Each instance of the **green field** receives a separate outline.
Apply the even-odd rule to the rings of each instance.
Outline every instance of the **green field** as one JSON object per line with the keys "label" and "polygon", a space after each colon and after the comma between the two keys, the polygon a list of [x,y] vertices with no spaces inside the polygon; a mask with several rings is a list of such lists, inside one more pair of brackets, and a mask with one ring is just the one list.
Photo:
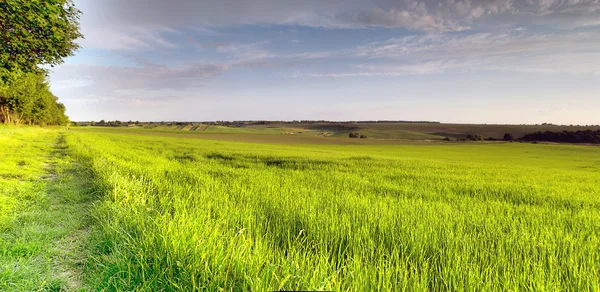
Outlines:
{"label": "green field", "polygon": [[560,291],[596,291],[600,284],[600,147],[515,143],[462,143],[378,141],[304,135],[275,135],[248,130],[224,135],[217,131],[169,130],[83,127],[60,129],[0,127],[0,291],[44,290],[173,291],[214,290],[285,290],[416,291],[443,290],[490,291],[503,290]]}
{"label": "green field", "polygon": [[550,131],[554,132],[588,130],[600,130],[600,126],[567,126],[545,125],[500,125],[466,124],[420,123],[315,123],[252,125],[246,125],[240,124],[236,126],[204,125],[195,123],[188,125],[161,125],[149,127],[120,128],[124,130],[138,132],[153,132],[187,134],[252,134],[269,135],[276,134],[283,135],[316,137],[347,138],[350,132],[358,132],[367,136],[372,139],[385,140],[441,140],[447,137],[454,139],[464,138],[468,135],[480,135],[486,138],[502,139],[505,133],[509,133],[518,138],[530,133],[541,131]]}

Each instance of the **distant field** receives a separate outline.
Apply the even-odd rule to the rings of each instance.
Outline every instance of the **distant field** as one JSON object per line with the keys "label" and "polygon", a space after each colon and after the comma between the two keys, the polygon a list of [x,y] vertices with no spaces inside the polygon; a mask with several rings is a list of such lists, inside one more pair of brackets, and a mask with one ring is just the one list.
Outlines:
{"label": "distant field", "polygon": [[350,139],[345,136],[300,135],[290,135],[274,133],[270,133],[256,130],[254,133],[237,129],[229,129],[222,131],[208,131],[201,133],[192,133],[183,131],[171,130],[139,129],[103,127],[78,127],[71,130],[74,132],[82,132],[109,133],[126,135],[130,134],[148,136],[191,138],[211,140],[217,140],[233,142],[262,143],[260,144],[323,144],[366,145],[396,144],[417,143],[430,143],[422,140],[397,140],[359,139]]}
{"label": "distant field", "polygon": [[[0,219],[11,224],[4,225],[0,270],[0,290],[71,289],[122,291],[272,290],[432,291],[562,290],[591,291],[600,287],[600,147],[588,146],[515,143],[452,143],[413,141],[366,140],[321,136],[238,132],[226,134],[192,131],[81,127],[66,131],[22,128],[0,141],[0,150],[24,149],[0,163],[6,190],[33,179],[35,186],[1,196],[11,209],[0,209]],[[50,237],[40,237],[34,248],[10,234],[25,234],[33,229],[19,224],[29,205],[17,203],[21,199],[38,200],[58,199],[43,204],[62,204],[58,210],[71,210],[60,216],[43,208],[33,210],[44,216],[31,219],[37,230],[56,230],[42,223],[54,218],[69,228]],[[65,254],[82,263],[84,268],[52,262]],[[30,166],[20,177],[5,177],[13,168],[18,170],[21,158]],[[47,157],[59,170],[43,170],[45,165],[32,157]],[[66,276],[50,274],[52,266],[72,272]],[[22,274],[6,273],[8,266],[24,266]],[[55,254],[69,238],[71,245],[60,257]],[[93,216],[91,220],[76,212],[82,205]],[[26,261],[43,257],[51,261]]]}
{"label": "distant field", "polygon": [[540,125],[491,125],[457,124],[415,123],[346,123],[342,124],[281,124],[259,125],[249,125],[237,127],[230,127],[215,125],[179,126],[159,126],[151,129],[135,128],[127,128],[131,131],[142,130],[170,133],[231,134],[275,134],[293,136],[329,136],[346,138],[350,132],[357,132],[365,135],[372,139],[397,139],[420,140],[441,140],[447,137],[454,139],[459,139],[469,135],[481,135],[486,138],[502,139],[505,133],[510,133],[516,138],[538,131],[554,131],[552,132],[587,130],[600,130],[599,126],[562,126]]}

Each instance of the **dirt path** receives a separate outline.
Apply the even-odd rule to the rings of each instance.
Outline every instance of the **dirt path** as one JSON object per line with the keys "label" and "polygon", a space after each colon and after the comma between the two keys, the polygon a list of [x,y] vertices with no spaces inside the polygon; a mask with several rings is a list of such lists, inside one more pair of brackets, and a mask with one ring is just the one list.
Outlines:
{"label": "dirt path", "polygon": [[86,259],[86,243],[90,234],[89,227],[91,220],[90,215],[90,209],[93,198],[89,175],[87,171],[70,156],[64,133],[60,133],[49,159],[46,191],[49,201],[49,212],[62,214],[55,217],[54,224],[66,227],[64,235],[54,240],[50,251],[52,255],[52,267],[54,275],[60,279],[61,284],[61,290],[76,291],[84,289],[82,282],[82,269]]}

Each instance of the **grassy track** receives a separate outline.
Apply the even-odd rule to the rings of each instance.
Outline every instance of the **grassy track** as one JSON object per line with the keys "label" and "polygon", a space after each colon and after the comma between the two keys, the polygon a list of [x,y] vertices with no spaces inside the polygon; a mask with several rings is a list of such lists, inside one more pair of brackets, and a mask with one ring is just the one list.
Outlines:
{"label": "grassy track", "polygon": [[600,213],[600,148],[579,146],[515,144],[355,145],[276,145],[239,143],[147,135],[126,135],[92,131],[68,133],[67,143],[77,157],[88,160],[103,198],[95,210],[98,228],[93,237],[95,262],[88,274],[89,284],[97,289],[120,290],[257,290],[299,289],[412,291],[437,290],[550,290],[591,291],[600,288]]}
{"label": "grassy track", "polygon": [[87,241],[87,233],[89,205],[89,177],[85,176],[86,171],[77,165],[70,156],[62,134],[55,130],[48,130],[36,128],[12,128],[0,127],[0,291],[46,291],[77,290],[86,288],[81,281],[81,273],[86,255],[84,245]]}

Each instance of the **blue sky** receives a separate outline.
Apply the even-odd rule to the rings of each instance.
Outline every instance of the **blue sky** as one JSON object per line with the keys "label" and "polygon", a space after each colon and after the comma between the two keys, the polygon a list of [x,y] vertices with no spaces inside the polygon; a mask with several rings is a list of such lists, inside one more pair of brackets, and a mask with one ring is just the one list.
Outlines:
{"label": "blue sky", "polygon": [[81,27],[86,39],[79,41],[83,49],[51,72],[52,90],[66,106],[71,120],[135,120],[148,121],[171,120],[189,121],[265,119],[276,120],[312,119],[345,120],[428,120],[463,123],[518,123],[600,124],[600,0],[531,0],[517,1],[471,0],[409,1],[372,0],[286,1],[103,0],[99,1],[75,1],[82,12]]}

